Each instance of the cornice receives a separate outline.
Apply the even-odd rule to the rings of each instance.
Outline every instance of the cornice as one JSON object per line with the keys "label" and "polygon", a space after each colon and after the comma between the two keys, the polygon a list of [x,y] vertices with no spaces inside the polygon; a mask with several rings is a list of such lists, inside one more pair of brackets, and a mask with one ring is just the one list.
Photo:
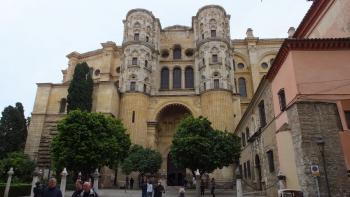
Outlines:
{"label": "cornice", "polygon": [[273,80],[276,75],[286,59],[290,51],[298,50],[299,51],[315,51],[346,50],[350,50],[350,38],[329,38],[325,39],[286,39],[283,43],[276,57],[272,66],[269,70],[266,76],[270,81]]}

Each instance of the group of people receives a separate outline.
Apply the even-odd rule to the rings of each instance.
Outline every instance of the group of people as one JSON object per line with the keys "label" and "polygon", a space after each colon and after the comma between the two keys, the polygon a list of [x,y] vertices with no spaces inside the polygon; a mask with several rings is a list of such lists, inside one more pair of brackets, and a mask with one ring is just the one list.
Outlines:
{"label": "group of people", "polygon": [[[215,197],[215,187],[216,185],[215,180],[213,177],[210,182],[210,187],[211,185],[210,189],[210,193],[212,194],[212,197]],[[205,186],[205,182],[202,178],[201,180],[200,185],[201,196],[204,196],[206,185]]]}
{"label": "group of people", "polygon": [[148,182],[146,178],[145,177],[141,183],[142,197],[162,197],[162,194],[165,193],[165,189],[163,185],[162,185],[160,181],[155,185],[153,185],[149,179]]}
{"label": "group of people", "polygon": [[131,176],[130,181],[128,176],[127,176],[126,175],[125,184],[125,189],[131,189],[132,191],[134,183],[134,180]]}
{"label": "group of people", "polygon": [[[63,197],[61,192],[59,188],[57,188],[57,180],[54,178],[50,178],[48,182],[48,186],[46,188],[41,185],[40,182],[37,182],[36,185],[33,190],[34,196],[35,197]],[[72,196],[73,197],[98,197],[98,194],[93,190],[90,182],[84,182],[79,179],[75,181],[75,190]]]}

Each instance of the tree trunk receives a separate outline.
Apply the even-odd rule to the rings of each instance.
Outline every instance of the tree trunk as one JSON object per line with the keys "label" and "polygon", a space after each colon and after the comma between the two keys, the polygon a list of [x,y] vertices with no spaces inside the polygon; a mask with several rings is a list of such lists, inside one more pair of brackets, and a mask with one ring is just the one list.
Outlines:
{"label": "tree trunk", "polygon": [[118,169],[119,168],[115,169],[115,174],[113,175],[115,175],[113,183],[115,187],[116,185],[117,187],[117,177],[118,173]]}

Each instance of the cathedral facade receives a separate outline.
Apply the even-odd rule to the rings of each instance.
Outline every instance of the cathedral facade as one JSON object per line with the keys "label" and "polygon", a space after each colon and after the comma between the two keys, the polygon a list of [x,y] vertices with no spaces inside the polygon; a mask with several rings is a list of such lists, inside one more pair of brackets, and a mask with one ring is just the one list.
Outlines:
{"label": "cathedral facade", "polygon": [[[56,124],[66,114],[66,104],[67,92],[76,64],[80,62],[88,62],[94,82],[93,103],[92,111],[105,113],[121,119],[129,134],[133,143],[142,145],[159,151],[163,157],[162,172],[167,174],[174,185],[180,184],[181,180],[186,175],[184,170],[177,169],[172,165],[169,153],[172,137],[175,132],[176,126],[186,115],[201,116],[207,117],[211,121],[214,128],[233,132],[250,101],[262,78],[268,71],[284,39],[260,39],[254,36],[252,29],[248,29],[245,39],[230,39],[230,16],[222,7],[215,5],[209,5],[199,9],[196,15],[192,17],[192,27],[178,25],[162,28],[160,21],[150,11],[142,9],[133,9],[128,12],[124,21],[123,43],[119,46],[110,41],[101,44],[103,48],[84,53],[73,52],[66,56],[69,60],[67,69],[62,70],[63,78],[62,83],[37,83],[38,86],[25,152],[35,159],[40,167],[46,169],[51,168],[49,148],[52,137],[57,133]],[[233,172],[232,166],[213,172],[218,182],[232,182]]]}

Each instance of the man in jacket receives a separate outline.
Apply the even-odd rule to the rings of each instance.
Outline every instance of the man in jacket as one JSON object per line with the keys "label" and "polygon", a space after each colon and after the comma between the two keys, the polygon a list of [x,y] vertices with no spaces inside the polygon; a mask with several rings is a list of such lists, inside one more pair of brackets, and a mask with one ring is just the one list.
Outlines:
{"label": "man in jacket", "polygon": [[56,187],[57,183],[57,180],[54,178],[50,178],[48,183],[48,187],[43,191],[43,195],[41,196],[46,197],[62,197],[62,194],[60,190]]}

